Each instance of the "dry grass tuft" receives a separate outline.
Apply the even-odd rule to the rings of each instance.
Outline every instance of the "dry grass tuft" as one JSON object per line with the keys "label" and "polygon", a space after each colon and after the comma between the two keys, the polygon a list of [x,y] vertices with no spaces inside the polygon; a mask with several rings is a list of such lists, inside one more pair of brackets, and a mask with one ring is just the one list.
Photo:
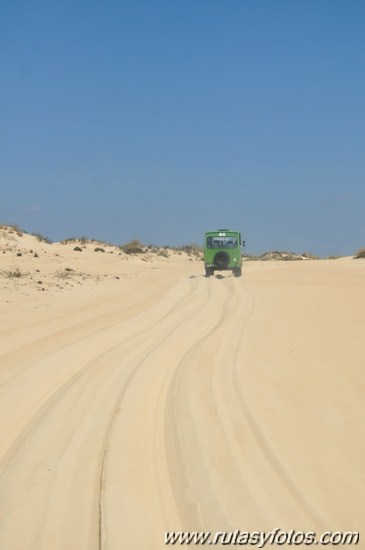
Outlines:
{"label": "dry grass tuft", "polygon": [[22,272],[18,266],[16,266],[8,269],[3,269],[2,272],[3,276],[7,277],[8,278],[20,278],[28,275],[28,272]]}
{"label": "dry grass tuft", "polygon": [[354,259],[360,259],[365,258],[365,248],[360,248],[362,249],[359,249],[354,257]]}
{"label": "dry grass tuft", "polygon": [[48,244],[52,244],[52,242],[49,238],[45,236],[40,233],[31,233],[32,236],[36,237],[39,242],[42,242]]}

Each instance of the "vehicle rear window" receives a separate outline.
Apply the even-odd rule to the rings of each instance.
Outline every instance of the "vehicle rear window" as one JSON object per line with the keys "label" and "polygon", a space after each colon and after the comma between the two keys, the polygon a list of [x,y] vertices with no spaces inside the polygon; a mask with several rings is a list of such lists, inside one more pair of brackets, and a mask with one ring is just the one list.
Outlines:
{"label": "vehicle rear window", "polygon": [[226,237],[218,236],[208,236],[207,239],[207,243],[206,241],[207,248],[236,248],[237,246],[237,237],[231,236],[224,236]]}

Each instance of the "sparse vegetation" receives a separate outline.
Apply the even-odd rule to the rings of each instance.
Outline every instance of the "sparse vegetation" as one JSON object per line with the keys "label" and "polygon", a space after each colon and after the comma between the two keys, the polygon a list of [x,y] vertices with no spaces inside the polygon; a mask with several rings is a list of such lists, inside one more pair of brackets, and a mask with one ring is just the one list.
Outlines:
{"label": "sparse vegetation", "polygon": [[60,244],[64,244],[64,245],[76,242],[78,241],[78,239],[74,237],[68,237],[70,238],[66,238],[61,241],[60,240]]}
{"label": "sparse vegetation", "polygon": [[361,259],[365,258],[365,248],[360,248],[362,249],[359,249],[356,253],[354,257],[354,259]]}
{"label": "sparse vegetation", "polygon": [[[169,252],[173,251],[178,254],[187,254],[192,259],[203,259],[203,247],[195,243],[191,243],[180,246],[173,246],[167,245],[161,246],[150,244],[146,246],[138,239],[134,239],[120,246],[97,239],[91,239],[84,236],[79,237],[71,236],[59,242],[62,244],[72,244],[76,245],[73,250],[81,253],[88,245],[94,245],[94,251],[104,253],[106,252],[113,253],[113,251],[107,251],[104,247],[112,247],[120,250],[129,255],[133,255],[149,253],[155,254],[165,258],[169,257]],[[319,259],[319,257],[307,252],[300,254],[288,251],[281,251],[275,250],[258,255],[252,254],[243,254],[243,258],[247,261],[257,261],[255,260],[268,261],[272,260],[285,261],[312,260]],[[19,236],[28,233],[15,224],[9,224],[5,225],[0,225],[0,229],[9,231],[15,233]],[[39,233],[30,233],[34,236],[41,242],[52,244],[51,240]],[[358,250],[353,259],[365,258],[365,248]],[[331,255],[327,259],[336,259],[342,256]],[[34,257],[39,257],[35,252]]]}
{"label": "sparse vegetation", "polygon": [[36,237],[38,241],[48,244],[52,244],[52,242],[49,238],[45,236],[40,233],[31,233],[32,236]]}
{"label": "sparse vegetation", "polygon": [[118,248],[115,244],[111,243],[98,239],[90,239],[84,236],[80,236],[82,237],[70,237],[63,240],[59,243],[64,245],[71,244],[77,244],[85,248],[88,244],[96,246],[99,249],[96,251],[101,251],[100,249],[105,246],[108,246]]}
{"label": "sparse vegetation", "polygon": [[242,254],[242,256],[243,260],[250,261],[255,261],[259,260],[259,257],[255,255],[246,253],[244,254]]}
{"label": "sparse vegetation", "polygon": [[294,253],[284,251],[280,252],[280,251],[275,250],[271,252],[267,252],[259,256],[258,259],[263,260],[261,261],[279,260],[283,261],[302,260],[302,256],[294,254]]}
{"label": "sparse vegetation", "polygon": [[84,246],[90,242],[93,242],[84,236],[81,237],[70,237],[65,239],[60,242],[62,244],[67,244],[78,243]]}
{"label": "sparse vegetation", "polygon": [[309,253],[298,254],[296,253],[285,251],[279,251],[275,250],[270,252],[266,252],[260,255],[243,254],[243,258],[247,261],[269,261],[273,260],[284,261],[298,261],[308,259],[312,260],[319,259],[318,257]]}
{"label": "sparse vegetation", "polygon": [[125,244],[120,246],[121,249],[127,254],[139,254],[144,253],[145,249],[145,248],[142,242],[136,239],[134,239]]}
{"label": "sparse vegetation", "polygon": [[179,252],[184,252],[189,256],[193,257],[200,258],[203,256],[203,247],[200,246],[192,243],[193,244],[182,245],[184,246],[174,248],[174,250],[178,251]]}
{"label": "sparse vegetation", "polygon": [[62,279],[69,278],[72,274],[75,271],[71,268],[65,267],[67,268],[57,270],[55,273],[55,276]]}
{"label": "sparse vegetation", "polygon": [[10,233],[15,233],[20,237],[27,233],[26,231],[21,228],[16,224],[2,224],[1,226],[0,224],[0,229],[5,230],[10,230]]}
{"label": "sparse vegetation", "polygon": [[26,272],[21,271],[19,267],[17,266],[11,268],[2,270],[2,274],[6,277],[9,278],[20,278],[27,275],[29,274]]}

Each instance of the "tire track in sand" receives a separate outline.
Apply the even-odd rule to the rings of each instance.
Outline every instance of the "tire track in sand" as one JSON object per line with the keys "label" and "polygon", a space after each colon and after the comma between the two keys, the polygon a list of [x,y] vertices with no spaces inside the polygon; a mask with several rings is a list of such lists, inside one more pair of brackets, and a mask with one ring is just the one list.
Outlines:
{"label": "tire track in sand", "polygon": [[[241,280],[230,277],[201,279],[185,279],[153,307],[129,319],[97,332],[98,322],[69,345],[59,346],[56,336],[44,355],[25,367],[17,380],[9,378],[3,389],[9,398],[1,418],[9,436],[1,448],[0,459],[5,472],[0,487],[2,507],[1,511],[0,547],[18,550],[77,548],[81,550],[164,549],[163,532],[169,530],[199,530],[270,529],[277,525],[283,526],[281,519],[299,517],[301,527],[321,521],[300,490],[289,478],[274,443],[257,422],[244,387],[244,368],[242,356],[246,328],[254,307],[254,299]],[[21,411],[8,419],[14,398]]]}
{"label": "tire track in sand", "polygon": [[[4,541],[4,547],[21,548],[62,548],[66,547],[93,548],[98,546],[97,525],[97,507],[99,484],[91,481],[98,479],[105,438],[116,398],[129,375],[148,352],[166,338],[166,333],[185,318],[189,318],[205,299],[201,294],[195,299],[196,290],[190,280],[187,285],[190,290],[182,298],[179,286],[171,293],[168,302],[168,312],[155,323],[155,317],[149,319],[147,326],[139,335],[114,347],[86,365],[82,373],[78,372],[40,406],[38,413],[34,414],[7,454],[4,466],[7,471],[1,486],[2,502],[6,504],[2,509],[2,529],[0,535],[0,544]],[[24,519],[22,532],[17,532],[15,544],[11,538],[20,519]]]}
{"label": "tire track in sand", "polygon": [[[247,324],[254,310],[254,298],[242,282],[226,277],[219,282],[235,289],[227,296],[226,313],[217,327],[194,347],[182,360],[171,384],[169,405],[166,414],[166,423],[171,483],[175,488],[175,500],[185,530],[234,530],[244,525],[256,530],[264,526],[268,529],[291,521],[289,529],[297,525],[299,529],[306,525],[312,530],[324,525],[323,518],[307,499],[303,491],[290,477],[275,448],[274,442],[269,440],[263,427],[258,424],[245,396],[244,381],[244,366],[241,361]],[[186,395],[190,388],[191,399],[187,402]]]}
{"label": "tire track in sand", "polygon": [[[58,332],[46,338],[47,344],[44,350],[45,338],[33,343],[31,347],[37,350],[37,359],[26,360],[24,365],[20,362],[21,373],[15,376],[11,375],[14,357],[10,356],[10,364],[2,358],[2,371],[8,371],[6,383],[3,379],[6,373],[2,372],[3,383],[0,389],[0,417],[2,421],[1,430],[0,457],[4,456],[4,447],[8,453],[11,446],[9,442],[13,432],[18,433],[20,440],[25,439],[26,427],[50,399],[56,398],[67,386],[71,386],[81,376],[85,375],[90,368],[97,366],[98,362],[105,359],[115,351],[118,356],[120,346],[129,343],[138,346],[138,338],[145,339],[147,330],[151,331],[153,326],[167,317],[175,307],[191,300],[190,293],[192,289],[188,281],[183,281],[175,288],[173,294],[169,294],[148,310],[121,323],[114,323],[100,330],[99,319],[96,320],[97,330],[92,324],[89,328],[89,334],[84,333],[85,327],[82,323],[82,331],[73,335],[75,327],[61,331],[71,337],[63,344]],[[22,388],[32,387],[32,393],[25,399],[21,392]],[[15,411],[10,417],[6,413],[16,403]],[[24,346],[25,357],[30,353],[29,346]],[[15,353],[17,362],[20,357]],[[23,399],[16,401],[20,395]]]}
{"label": "tire track in sand", "polygon": [[126,550],[130,548],[160,548],[164,547],[162,538],[164,530],[180,527],[180,517],[174,501],[173,490],[170,485],[169,470],[166,453],[165,427],[166,402],[171,380],[183,357],[203,338],[210,333],[221,317],[221,306],[224,307],[227,290],[223,287],[216,289],[215,300],[212,300],[211,285],[204,278],[199,283],[199,292],[207,297],[204,304],[189,319],[181,319],[181,323],[167,337],[163,343],[152,351],[141,364],[129,384],[124,390],[117,405],[118,413],[113,419],[105,463],[101,497],[102,523],[100,546],[103,550],[121,547]]}

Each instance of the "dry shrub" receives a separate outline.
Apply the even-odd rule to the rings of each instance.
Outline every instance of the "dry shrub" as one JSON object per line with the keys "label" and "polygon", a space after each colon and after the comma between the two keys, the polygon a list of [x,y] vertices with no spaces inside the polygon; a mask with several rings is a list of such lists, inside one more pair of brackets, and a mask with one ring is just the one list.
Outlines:
{"label": "dry shrub", "polygon": [[136,239],[134,239],[119,247],[127,254],[139,254],[144,253],[144,246],[142,242]]}
{"label": "dry shrub", "polygon": [[354,257],[354,259],[360,259],[365,258],[365,248],[360,248],[362,249],[359,249]]}

